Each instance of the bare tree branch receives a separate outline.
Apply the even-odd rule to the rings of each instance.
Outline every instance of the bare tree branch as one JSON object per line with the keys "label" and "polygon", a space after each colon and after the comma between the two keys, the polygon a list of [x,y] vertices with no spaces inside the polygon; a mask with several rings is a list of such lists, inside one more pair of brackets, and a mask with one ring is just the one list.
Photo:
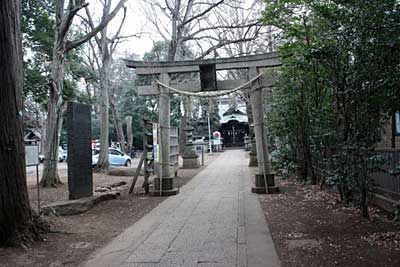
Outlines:
{"label": "bare tree branch", "polygon": [[[86,7],[85,9],[87,17],[87,21],[86,19],[84,20],[88,22],[88,24],[91,29],[91,31],[93,31],[95,27],[93,22],[92,17],[88,8]],[[100,40],[96,33],[94,36],[93,36],[95,40],[99,47],[100,45]]]}
{"label": "bare tree branch", "polygon": [[245,38],[247,39],[230,40],[222,41],[216,45],[212,47],[209,48],[209,49],[202,53],[203,54],[195,59],[197,60],[201,59],[205,58],[205,57],[218,49],[227,45],[236,43],[252,41],[254,39],[252,38]]}
{"label": "bare tree branch", "polygon": [[188,20],[189,14],[191,13],[193,6],[194,2],[193,4],[194,0],[189,0],[187,4],[186,11],[184,15],[183,20],[184,22]]}
{"label": "bare tree branch", "polygon": [[65,2],[63,1],[58,2],[59,6],[56,8],[60,9],[59,12],[61,11],[60,16],[62,16],[58,30],[59,37],[58,39],[62,41],[65,37],[72,23],[74,17],[77,13],[80,10],[88,5],[89,4],[84,1],[80,1],[80,3],[76,4],[75,1],[70,0],[67,8],[67,12],[68,13],[64,14],[63,7],[60,2]]}
{"label": "bare tree branch", "polygon": [[240,25],[220,25],[203,28],[201,28],[198,30],[183,38],[184,41],[188,41],[191,40],[200,33],[211,30],[224,29],[228,30],[232,29],[247,28],[259,25],[261,25],[261,23],[259,22],[252,22],[252,23]]}
{"label": "bare tree branch", "polygon": [[123,11],[123,17],[118,29],[114,36],[111,39],[110,37],[110,42],[112,42],[118,38],[121,32],[121,30],[123,26],[126,19],[126,15],[127,9],[125,6],[123,9],[124,13]]}
{"label": "bare tree branch", "polygon": [[205,10],[187,20],[182,22],[183,23],[178,26],[181,28],[188,24],[194,20],[195,20],[205,15],[210,12],[210,11],[218,6],[224,2],[224,0],[221,0],[216,3],[212,5]]}
{"label": "bare tree branch", "polygon": [[[159,16],[156,13],[156,9],[154,8],[150,8],[148,9],[143,6],[142,5],[142,9],[149,22],[156,28],[156,30],[160,36],[164,39],[165,43],[166,42],[171,38],[167,37],[164,33],[166,32],[168,35],[169,33],[169,32],[165,25],[159,20]],[[149,5],[153,5],[152,4],[145,0],[142,2],[148,3]],[[166,16],[169,17],[169,15],[165,13]]]}
{"label": "bare tree branch", "polygon": [[77,47],[86,42],[93,37],[105,27],[116,15],[123,6],[127,0],[120,0],[120,1],[114,9],[109,15],[102,19],[98,26],[93,29],[93,30],[77,40],[73,41],[68,41],[66,45],[66,51],[68,51]]}

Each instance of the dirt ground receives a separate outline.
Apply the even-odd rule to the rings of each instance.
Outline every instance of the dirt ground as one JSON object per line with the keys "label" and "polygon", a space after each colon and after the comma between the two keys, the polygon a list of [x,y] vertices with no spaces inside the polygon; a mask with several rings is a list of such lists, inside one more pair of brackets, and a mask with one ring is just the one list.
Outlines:
{"label": "dirt ground", "polygon": [[[88,255],[103,246],[125,230],[128,227],[137,221],[163,201],[166,197],[152,197],[145,195],[141,186],[143,180],[139,179],[136,185],[134,194],[130,195],[127,193],[132,177],[109,176],[109,175],[96,173],[94,176],[94,187],[111,184],[117,182],[124,181],[128,182],[121,194],[119,198],[98,204],[97,206],[85,213],[79,215],[59,217],[45,217],[52,225],[52,229],[53,233],[49,233],[46,238],[28,248],[0,248],[0,265],[5,267],[12,266],[78,266],[87,259]],[[64,176],[60,178],[66,182],[58,188],[45,189],[41,189],[41,205],[68,198],[68,191],[67,180]],[[181,187],[189,181],[205,167],[193,170],[179,170],[179,176],[175,180],[175,187]],[[36,185],[29,183],[29,191],[32,207],[36,207],[37,203],[36,190]],[[219,155],[215,154],[211,157],[205,158],[205,165],[207,166],[213,158]]]}
{"label": "dirt ground", "polygon": [[370,219],[361,219],[358,210],[339,203],[337,194],[324,190],[320,190],[318,186],[306,186],[291,180],[277,180],[282,194],[260,196],[260,200],[282,263],[283,267],[299,267],[303,266],[312,267],[344,266],[349,267],[369,267],[400,266],[400,224],[392,221],[392,217],[386,213],[374,207],[370,208]]}

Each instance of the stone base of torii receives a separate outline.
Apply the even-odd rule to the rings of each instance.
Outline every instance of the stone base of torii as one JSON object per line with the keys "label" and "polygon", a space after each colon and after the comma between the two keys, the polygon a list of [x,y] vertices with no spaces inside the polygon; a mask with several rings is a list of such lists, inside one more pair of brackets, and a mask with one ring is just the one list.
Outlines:
{"label": "stone base of torii", "polygon": [[[170,162],[169,130],[170,126],[170,89],[176,88],[183,92],[190,92],[192,93],[210,91],[223,91],[238,87],[258,75],[262,68],[270,68],[282,66],[277,53],[269,53],[265,54],[233,58],[228,58],[204,60],[196,60],[169,62],[145,62],[141,61],[125,60],[127,67],[135,68],[138,76],[142,75],[147,76],[152,75],[162,83],[169,87],[162,86],[154,81],[151,86],[138,86],[139,95],[159,95],[160,150],[159,171],[158,176],[155,180],[152,195],[164,196],[173,195],[179,193],[179,189],[175,188],[173,173],[171,173]],[[250,84],[250,98],[253,115],[256,144],[257,164],[258,169],[254,179],[253,193],[275,193],[279,191],[275,184],[274,174],[271,169],[268,154],[267,140],[264,116],[264,101],[262,91],[263,88],[271,87],[273,82],[271,78],[264,75]],[[236,80],[216,81],[216,71],[223,70],[231,70],[233,69],[248,69],[248,80],[240,79]],[[170,74],[175,73],[188,73],[191,72],[200,72],[200,82],[192,82],[173,84],[170,78]]]}

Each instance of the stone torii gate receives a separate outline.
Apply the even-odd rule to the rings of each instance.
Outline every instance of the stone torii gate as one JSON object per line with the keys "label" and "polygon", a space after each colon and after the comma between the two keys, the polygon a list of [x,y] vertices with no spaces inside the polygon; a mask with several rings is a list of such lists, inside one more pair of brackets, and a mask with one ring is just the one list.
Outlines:
{"label": "stone torii gate", "polygon": [[[266,136],[265,122],[264,122],[262,89],[271,87],[273,82],[271,77],[264,75],[258,76],[262,68],[270,68],[282,66],[277,53],[268,53],[264,54],[240,57],[202,60],[195,60],[163,62],[149,62],[124,59],[127,67],[136,69],[136,75],[144,77],[153,77],[152,85],[138,86],[138,93],[143,96],[158,95],[159,99],[160,150],[160,172],[158,178],[155,179],[155,192],[159,192],[159,195],[171,195],[176,194],[180,191],[174,187],[173,178],[170,168],[170,148],[169,144],[170,132],[170,95],[174,88],[182,92],[195,93],[212,91],[221,92],[240,87],[242,85],[248,83],[248,89],[250,89],[250,98],[254,122],[254,130],[256,141],[258,167],[258,171],[255,178],[255,185],[251,191],[255,193],[272,193],[278,190],[275,186],[274,175],[271,171],[270,163],[268,157],[268,150]],[[237,70],[240,69],[248,69],[248,79],[242,79],[217,81],[216,75],[216,71],[227,70]],[[171,74],[190,73],[196,73],[200,73],[200,81],[179,82],[181,83],[171,84]]]}

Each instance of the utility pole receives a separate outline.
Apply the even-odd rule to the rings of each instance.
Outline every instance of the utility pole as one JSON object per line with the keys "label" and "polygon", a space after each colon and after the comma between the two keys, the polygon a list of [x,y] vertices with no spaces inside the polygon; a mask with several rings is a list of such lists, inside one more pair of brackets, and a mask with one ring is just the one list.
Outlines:
{"label": "utility pole", "polygon": [[209,141],[209,146],[210,154],[212,154],[212,147],[211,134],[210,119],[209,113],[207,113],[208,125]]}

